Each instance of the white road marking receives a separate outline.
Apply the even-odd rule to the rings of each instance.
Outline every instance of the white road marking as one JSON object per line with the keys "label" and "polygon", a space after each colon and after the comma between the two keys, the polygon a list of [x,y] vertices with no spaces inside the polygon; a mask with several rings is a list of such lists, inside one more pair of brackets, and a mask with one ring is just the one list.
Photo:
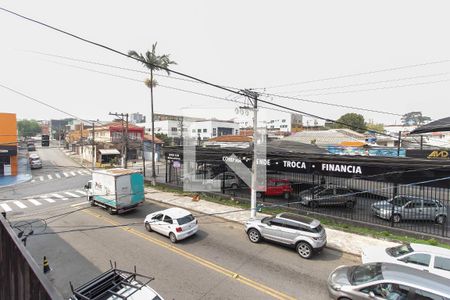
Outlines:
{"label": "white road marking", "polygon": [[39,176],[39,180],[42,181],[44,180],[44,177],[43,176]]}
{"label": "white road marking", "polygon": [[81,203],[77,203],[69,206],[74,207],[82,205],[86,205],[89,204],[85,202],[79,202]]}
{"label": "white road marking", "polygon": [[76,173],[72,171],[72,172],[69,173],[73,176],[76,176]]}
{"label": "white road marking", "polygon": [[28,207],[19,201],[14,201],[13,203],[20,208],[26,208]]}
{"label": "white road marking", "polygon": [[42,205],[43,204],[38,201],[34,199],[26,199],[36,206]]}
{"label": "white road marking", "polygon": [[50,198],[47,197],[49,196],[40,196],[40,198],[50,203],[54,203],[56,201]]}
{"label": "white road marking", "polygon": [[83,173],[87,175],[91,175],[91,172],[90,172],[86,170],[84,170]]}
{"label": "white road marking", "polygon": [[58,194],[51,194],[52,197],[55,197],[63,200],[67,200],[69,199],[65,197]]}
{"label": "white road marking", "polygon": [[37,180],[34,179],[32,181],[31,179],[31,183],[33,183]]}
{"label": "white road marking", "polygon": [[77,171],[78,174],[83,175],[84,175],[82,171]]}
{"label": "white road marking", "polygon": [[75,198],[79,198],[80,196],[70,192],[64,192],[65,194]]}
{"label": "white road marking", "polygon": [[69,177],[69,174],[65,172],[63,172],[63,174],[65,177]]}
{"label": "white road marking", "polygon": [[53,178],[49,173],[47,176],[50,180],[53,179]]}
{"label": "white road marking", "polygon": [[59,173],[55,173],[55,175],[58,179],[62,177],[61,176]]}
{"label": "white road marking", "polygon": [[75,191],[74,192],[84,195],[83,196],[87,195],[86,194],[86,192],[81,190],[77,190]]}
{"label": "white road marking", "polygon": [[6,213],[7,212],[12,211],[12,209],[6,204],[4,203],[2,204],[0,204],[0,205]]}

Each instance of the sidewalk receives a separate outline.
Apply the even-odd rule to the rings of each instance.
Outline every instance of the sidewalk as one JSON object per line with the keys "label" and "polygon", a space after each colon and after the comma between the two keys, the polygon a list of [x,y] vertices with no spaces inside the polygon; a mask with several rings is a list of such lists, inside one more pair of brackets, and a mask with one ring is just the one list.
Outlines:
{"label": "sidewalk", "polygon": [[[249,219],[249,210],[243,211],[238,208],[219,204],[203,200],[193,201],[191,197],[177,195],[172,193],[164,192],[151,188],[146,188],[145,190],[147,199],[171,205],[206,214],[214,214],[218,217],[242,224]],[[326,228],[328,241],[326,247],[355,255],[360,256],[361,250],[362,247],[371,246],[375,246],[388,247],[398,245],[395,243],[381,240],[369,237],[340,231],[328,228]],[[258,212],[257,216],[262,217],[269,216]]]}

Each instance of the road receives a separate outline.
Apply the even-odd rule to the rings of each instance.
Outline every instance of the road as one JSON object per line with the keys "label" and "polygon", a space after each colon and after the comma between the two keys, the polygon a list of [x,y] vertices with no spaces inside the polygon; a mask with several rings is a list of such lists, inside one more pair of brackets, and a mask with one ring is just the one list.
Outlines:
{"label": "road", "polygon": [[[143,224],[144,217],[149,213],[165,207],[147,200],[145,204],[138,209],[123,215],[111,216],[100,208],[86,206],[83,198],[50,211],[45,211],[31,216],[22,215],[10,220],[14,225],[17,220],[37,221],[33,224],[34,234],[27,239],[27,247],[38,264],[42,265],[42,257],[46,256],[49,260],[52,271],[49,276],[57,288],[66,296],[70,294],[69,281],[76,286],[109,268],[109,260],[117,262],[119,267],[130,270],[136,265],[138,272],[156,277],[150,285],[168,299],[327,299],[326,280],[330,272],[339,265],[359,263],[357,258],[328,249],[310,260],[301,259],[294,250],[269,243],[251,244],[243,231],[242,225],[226,221],[214,216],[199,216],[200,231],[193,237],[174,245],[165,237],[145,231]],[[42,223],[41,218],[46,219],[47,227]]]}
{"label": "road", "polygon": [[43,168],[32,170],[33,180],[13,186],[0,188],[0,211],[5,211],[10,215],[21,214],[40,209],[44,207],[55,205],[62,201],[72,200],[82,195],[82,189],[84,185],[90,177],[90,171],[81,167],[75,162],[69,158],[59,149],[55,147],[38,147],[36,152],[41,157]]}

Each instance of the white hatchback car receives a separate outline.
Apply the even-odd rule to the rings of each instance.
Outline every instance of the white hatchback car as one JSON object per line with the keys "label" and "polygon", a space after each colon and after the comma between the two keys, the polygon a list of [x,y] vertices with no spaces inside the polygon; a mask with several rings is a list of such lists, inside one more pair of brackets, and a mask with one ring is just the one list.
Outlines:
{"label": "white hatchback car", "polygon": [[144,223],[146,229],[150,232],[155,231],[163,235],[168,236],[171,242],[175,243],[180,240],[184,239],[195,234],[198,230],[198,222],[196,218],[188,211],[184,209],[180,208],[170,208],[165,210],[155,212],[150,214],[146,216]]}
{"label": "white hatchback car", "polygon": [[450,279],[450,250],[435,246],[411,243],[389,248],[379,247],[375,247],[375,246],[363,248],[362,251],[361,258],[363,263],[380,262],[386,262],[400,264],[414,268],[427,271]]}

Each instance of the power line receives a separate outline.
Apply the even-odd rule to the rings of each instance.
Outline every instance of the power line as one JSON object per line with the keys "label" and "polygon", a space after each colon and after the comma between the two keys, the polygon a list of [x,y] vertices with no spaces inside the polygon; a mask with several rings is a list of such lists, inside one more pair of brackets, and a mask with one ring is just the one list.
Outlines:
{"label": "power line", "polygon": [[449,72],[442,72],[440,73],[430,74],[414,76],[406,77],[391,79],[376,81],[349,84],[345,85],[340,85],[320,88],[316,88],[300,90],[287,92],[281,92],[281,94],[293,94],[295,93],[301,95],[302,93],[314,91],[319,91],[336,89],[340,89],[350,87],[369,85],[384,83],[395,82],[399,81],[416,79],[420,78],[435,77],[439,76],[448,75],[450,74]]}
{"label": "power line", "polygon": [[353,77],[374,74],[379,73],[399,70],[424,66],[437,64],[446,63],[450,62],[450,59],[440,60],[436,61],[421,63],[414,64],[395,67],[381,69],[377,70],[348,74],[335,76],[316,79],[298,82],[276,85],[265,87],[260,87],[255,89],[270,89],[277,88],[286,87],[305,84],[333,80]]}

